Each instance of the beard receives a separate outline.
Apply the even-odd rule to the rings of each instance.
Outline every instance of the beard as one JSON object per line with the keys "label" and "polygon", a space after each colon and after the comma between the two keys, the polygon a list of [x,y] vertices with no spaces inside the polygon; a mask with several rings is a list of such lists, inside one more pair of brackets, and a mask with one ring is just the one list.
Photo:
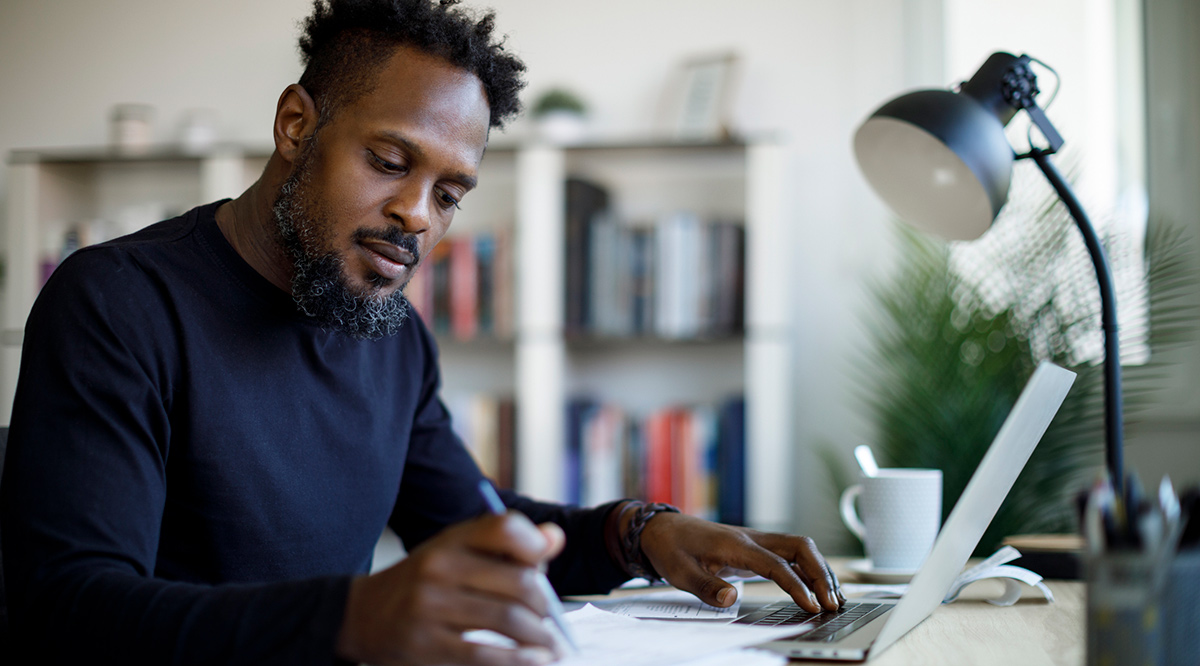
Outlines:
{"label": "beard", "polygon": [[[314,145],[311,141],[302,151],[295,169],[282,186],[273,208],[280,243],[293,264],[291,295],[299,308],[326,330],[338,331],[360,340],[377,340],[396,333],[408,316],[408,303],[399,288],[387,297],[378,293],[389,280],[373,272],[366,278],[370,285],[364,289],[353,288],[346,273],[345,261],[337,255],[332,245],[331,222],[321,219],[320,211],[309,202],[311,162]],[[352,237],[356,241],[372,237],[403,247],[419,260],[419,248],[416,238],[390,226],[386,232],[358,228]]]}

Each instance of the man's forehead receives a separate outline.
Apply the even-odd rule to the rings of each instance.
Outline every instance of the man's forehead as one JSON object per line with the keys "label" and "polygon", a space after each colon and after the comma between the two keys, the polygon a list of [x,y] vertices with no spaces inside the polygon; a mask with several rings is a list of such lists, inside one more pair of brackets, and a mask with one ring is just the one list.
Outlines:
{"label": "man's forehead", "polygon": [[482,81],[475,74],[440,57],[423,52],[410,46],[401,45],[378,70],[374,84],[368,92],[352,104],[363,117],[386,128],[390,127],[415,141],[413,131],[419,127],[422,132],[475,145],[480,156],[486,144],[490,125],[490,111]]}

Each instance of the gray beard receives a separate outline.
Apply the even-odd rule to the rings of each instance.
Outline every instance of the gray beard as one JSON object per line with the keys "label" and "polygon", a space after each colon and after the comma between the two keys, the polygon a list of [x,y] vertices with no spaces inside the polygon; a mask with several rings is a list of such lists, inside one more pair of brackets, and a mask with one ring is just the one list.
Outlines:
{"label": "gray beard", "polygon": [[[325,329],[338,331],[360,340],[377,340],[396,333],[407,319],[408,303],[399,289],[392,296],[382,297],[366,293],[358,293],[348,284],[343,261],[328,248],[328,237],[322,224],[310,216],[303,200],[308,173],[308,156],[302,156],[300,165],[283,185],[272,209],[283,248],[292,260],[294,272],[291,284],[291,294],[298,307]],[[374,275],[372,282],[383,279]]]}

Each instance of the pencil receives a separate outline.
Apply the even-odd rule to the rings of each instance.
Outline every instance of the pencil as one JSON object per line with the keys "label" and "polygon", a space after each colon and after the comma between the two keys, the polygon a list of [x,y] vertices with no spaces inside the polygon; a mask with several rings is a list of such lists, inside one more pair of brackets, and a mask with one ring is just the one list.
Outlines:
{"label": "pencil", "polygon": [[[551,620],[557,627],[568,645],[578,654],[579,649],[565,621],[564,609],[558,596],[544,573],[539,570],[537,578],[538,584],[547,601]],[[506,514],[506,508],[490,482],[485,479],[479,482],[479,491],[488,507],[489,511],[497,516]]]}

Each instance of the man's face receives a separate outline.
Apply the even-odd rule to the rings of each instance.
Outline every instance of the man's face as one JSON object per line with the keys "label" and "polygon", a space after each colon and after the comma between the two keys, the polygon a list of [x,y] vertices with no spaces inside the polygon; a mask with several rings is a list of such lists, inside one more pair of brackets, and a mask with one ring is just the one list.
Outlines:
{"label": "man's face", "polygon": [[380,71],[376,89],[344,107],[303,147],[274,207],[282,244],[294,263],[293,296],[304,311],[328,327],[361,338],[374,339],[395,333],[407,313],[401,291],[417,266],[448,230],[458,203],[473,187],[486,143],[490,114],[482,84],[477,77],[440,59],[403,46]]}

